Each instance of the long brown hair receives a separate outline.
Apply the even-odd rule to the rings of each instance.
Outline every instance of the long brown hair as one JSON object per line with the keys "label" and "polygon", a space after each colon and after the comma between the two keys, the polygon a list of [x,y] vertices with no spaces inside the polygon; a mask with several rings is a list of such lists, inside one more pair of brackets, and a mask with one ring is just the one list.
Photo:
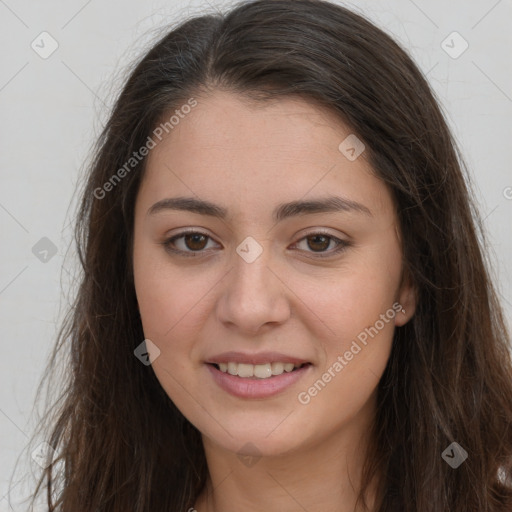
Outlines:
{"label": "long brown hair", "polygon": [[[403,266],[417,288],[417,311],[409,323],[396,329],[390,359],[378,386],[378,409],[360,497],[363,504],[372,477],[381,474],[376,511],[425,512],[472,511],[503,512],[512,510],[512,368],[507,330],[490,276],[484,234],[471,193],[469,176],[427,81],[403,49],[365,18],[340,6],[320,0],[259,0],[239,3],[228,12],[191,18],[168,33],[134,66],[98,142],[82,197],[76,228],[76,241],[83,273],[76,300],[59,337],[48,372],[52,373],[58,357],[67,355],[67,375],[61,396],[46,419],[50,430],[47,439],[58,455],[41,477],[34,495],[46,490],[49,511],[72,512],[182,512],[193,506],[207,479],[207,468],[200,435],[165,394],[151,367],[143,365],[132,353],[144,338],[136,302],[131,259],[135,199],[147,159],[141,159],[106,191],[105,184],[141,148],[164,115],[219,88],[260,101],[295,95],[330,108],[364,143],[375,174],[391,188],[396,203],[403,243]],[[452,442],[460,443],[469,457],[455,470],[441,456]]]}

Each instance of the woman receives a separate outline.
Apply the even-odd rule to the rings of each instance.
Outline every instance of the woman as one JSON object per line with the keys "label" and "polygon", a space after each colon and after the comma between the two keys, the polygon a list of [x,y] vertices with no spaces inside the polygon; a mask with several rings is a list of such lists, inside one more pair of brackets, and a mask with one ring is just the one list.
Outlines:
{"label": "woman", "polygon": [[84,192],[76,231],[84,278],[56,351],[70,350],[69,380],[47,440],[57,455],[45,471],[37,490],[47,489],[49,510],[73,511],[327,511],[512,511],[512,370],[505,324],[487,269],[476,212],[465,182],[468,178],[442,114],[424,77],[404,51],[387,35],[359,15],[334,4],[316,0],[261,0],[241,3],[225,15],[195,17],[170,32],[144,56],[127,81],[101,137]]}

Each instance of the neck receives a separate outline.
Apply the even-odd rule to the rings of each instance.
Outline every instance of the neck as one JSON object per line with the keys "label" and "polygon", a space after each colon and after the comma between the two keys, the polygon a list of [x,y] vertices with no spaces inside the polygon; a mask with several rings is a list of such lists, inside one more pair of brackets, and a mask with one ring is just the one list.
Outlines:
{"label": "neck", "polygon": [[[361,421],[356,421],[321,442],[304,445],[291,453],[274,456],[263,456],[259,458],[240,458],[235,453],[225,450],[203,435],[203,440],[209,471],[208,483],[196,503],[195,508],[197,512],[259,512],[263,509],[267,512],[296,512],[301,509],[310,512],[355,512],[360,510],[356,505],[359,490],[364,459],[368,446],[369,424],[362,425]],[[374,484],[369,488],[367,504],[374,510]]]}

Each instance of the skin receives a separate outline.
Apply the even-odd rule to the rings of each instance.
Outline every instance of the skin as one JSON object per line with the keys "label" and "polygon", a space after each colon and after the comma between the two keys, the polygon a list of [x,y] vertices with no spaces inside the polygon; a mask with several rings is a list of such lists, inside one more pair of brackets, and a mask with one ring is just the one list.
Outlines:
{"label": "skin", "polygon": [[[151,365],[162,386],[181,411],[202,434],[211,481],[194,506],[198,512],[266,511],[295,512],[302,507],[310,512],[353,511],[370,424],[375,414],[377,385],[388,361],[395,326],[404,325],[414,313],[415,297],[412,288],[402,277],[402,256],[395,207],[388,189],[372,172],[364,154],[352,162],[337,147],[352,131],[331,113],[302,99],[288,98],[275,102],[253,103],[233,93],[217,91],[198,98],[198,105],[149,153],[146,171],[136,201],[134,236],[134,279],[144,333],[161,351]],[[204,361],[225,351],[256,352],[275,351],[305,359],[313,364],[299,381],[276,396],[262,399],[241,399],[228,394],[215,383]],[[406,312],[399,311],[307,405],[298,402],[298,393],[307,391],[367,327],[371,326],[398,301]],[[331,195],[342,196],[366,206],[372,215],[351,211],[307,214],[275,222],[270,214],[279,203],[324,197]],[[149,208],[159,200],[179,196],[193,196],[228,208],[229,216],[224,220],[186,211],[164,210],[149,215]],[[182,238],[174,242],[174,248],[192,253],[195,248],[203,249],[191,258],[168,252],[162,242],[188,228],[194,228],[210,237],[199,242]],[[249,264],[235,250],[248,235],[256,239],[264,252]],[[323,245],[308,238],[321,230],[332,236]],[[337,239],[351,242],[341,253],[334,254]]]}

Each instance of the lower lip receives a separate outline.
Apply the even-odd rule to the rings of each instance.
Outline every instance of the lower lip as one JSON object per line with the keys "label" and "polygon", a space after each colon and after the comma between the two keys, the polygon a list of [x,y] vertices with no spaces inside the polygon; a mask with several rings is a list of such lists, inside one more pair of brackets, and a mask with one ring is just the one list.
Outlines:
{"label": "lower lip", "polygon": [[298,381],[310,370],[311,364],[307,364],[300,368],[291,372],[284,372],[283,374],[264,379],[254,378],[243,378],[226,373],[221,371],[211,364],[207,364],[207,366],[217,384],[225,391],[239,398],[258,399],[271,397],[276,395],[288,388]]}

